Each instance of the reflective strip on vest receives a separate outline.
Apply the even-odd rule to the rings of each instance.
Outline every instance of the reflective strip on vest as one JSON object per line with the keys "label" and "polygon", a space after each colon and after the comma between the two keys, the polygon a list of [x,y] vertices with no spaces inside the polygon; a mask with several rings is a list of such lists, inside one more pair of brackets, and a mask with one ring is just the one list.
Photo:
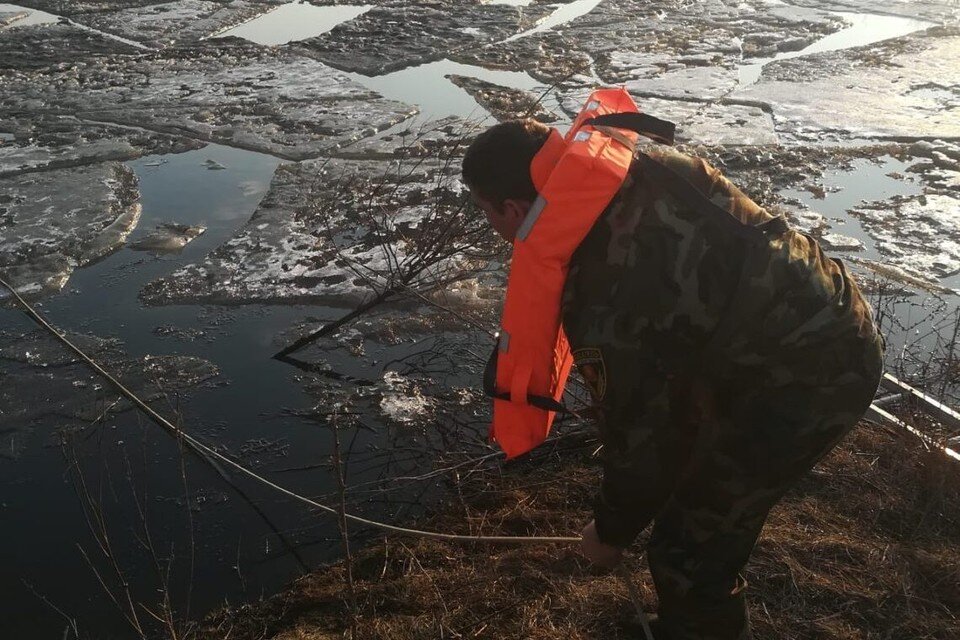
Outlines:
{"label": "reflective strip on vest", "polygon": [[547,202],[542,196],[538,196],[531,206],[522,223],[517,232],[517,238],[520,240],[526,240],[535,223],[546,206]]}
{"label": "reflective strip on vest", "polygon": [[624,89],[606,89],[593,92],[566,135],[553,131],[531,163],[530,174],[539,195],[521,225],[515,240],[502,319],[500,349],[496,364],[494,409],[491,435],[510,458],[525,453],[547,439],[556,412],[530,405],[528,398],[541,397],[560,401],[572,364],[570,348],[561,326],[560,311],[562,293],[571,256],[622,185],[633,158],[632,148],[637,138],[637,133],[618,129],[615,136],[584,122],[595,117],[615,113],[636,113],[639,109]]}

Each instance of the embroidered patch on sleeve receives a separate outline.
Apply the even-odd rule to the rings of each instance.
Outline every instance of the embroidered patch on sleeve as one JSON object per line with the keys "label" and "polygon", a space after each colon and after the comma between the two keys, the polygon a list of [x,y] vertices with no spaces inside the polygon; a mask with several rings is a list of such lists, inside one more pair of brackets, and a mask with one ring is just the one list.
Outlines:
{"label": "embroidered patch on sleeve", "polygon": [[604,360],[601,350],[597,348],[583,348],[573,351],[573,358],[581,375],[589,386],[595,401],[599,402],[603,400],[607,387],[607,380]]}

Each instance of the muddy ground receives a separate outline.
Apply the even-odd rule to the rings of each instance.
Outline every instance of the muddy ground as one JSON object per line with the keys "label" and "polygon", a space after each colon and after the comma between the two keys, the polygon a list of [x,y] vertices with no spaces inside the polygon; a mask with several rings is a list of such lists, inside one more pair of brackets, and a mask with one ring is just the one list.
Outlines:
{"label": "muddy ground", "polygon": [[[528,113],[562,128],[595,85],[624,84],[645,111],[676,122],[681,149],[707,157],[759,203],[780,212],[848,261],[880,308],[901,317],[884,325],[896,345],[889,366],[919,382],[938,377],[929,354],[947,349],[960,268],[960,9],[948,0],[887,3],[882,12],[860,0],[710,0],[575,0],[566,3],[384,0],[361,6],[255,0],[94,1],[24,0],[22,5],[0,5],[0,273],[150,397],[220,448],[315,494],[332,492],[330,414],[350,437],[347,482],[368,483],[351,500],[355,509],[386,518],[410,517],[442,491],[435,480],[392,499],[379,491],[393,477],[420,476],[458,459],[493,455],[484,437],[489,410],[477,388],[502,294],[508,250],[488,237],[458,178],[460,157],[472,137],[490,123]],[[56,513],[72,513],[48,543],[52,566],[32,569],[27,554],[6,552],[10,621],[15,632],[46,615],[51,634],[64,630],[37,592],[47,593],[99,637],[130,635],[128,625],[96,626],[115,611],[109,604],[82,616],[100,588],[76,557],[75,544],[86,528],[70,487],[49,484],[65,475],[56,433],[82,433],[86,443],[108,442],[107,455],[86,449],[87,461],[128,459],[132,413],[49,345],[33,349],[38,338],[11,308],[0,308],[0,502],[22,524],[0,548],[28,544]],[[210,557],[196,565],[197,579],[207,585],[191,611],[258,597],[301,573],[286,538],[314,564],[340,555],[335,528],[282,504],[289,536],[273,532],[215,478],[198,473],[215,499],[182,500],[212,525],[198,538]],[[278,348],[365,303],[371,307],[303,352],[296,366],[269,360]],[[181,492],[176,446],[150,443],[162,504],[175,506]],[[840,614],[845,626],[814,625],[823,637],[870,637],[871,624]],[[140,578],[147,561],[133,552],[121,555]],[[476,628],[506,632],[494,612]],[[768,630],[787,613],[775,608],[761,617]],[[118,499],[118,522],[137,511]],[[896,441],[870,440],[870,446],[888,452]],[[939,313],[921,329],[913,315]],[[181,560],[184,540],[168,532]],[[811,629],[788,617],[792,629]]]}

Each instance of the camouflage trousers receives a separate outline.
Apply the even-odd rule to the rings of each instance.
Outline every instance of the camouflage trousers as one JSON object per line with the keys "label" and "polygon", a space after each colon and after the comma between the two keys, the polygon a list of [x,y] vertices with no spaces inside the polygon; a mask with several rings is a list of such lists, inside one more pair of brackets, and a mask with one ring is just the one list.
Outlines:
{"label": "camouflage trousers", "polygon": [[685,379],[657,376],[637,377],[636,361],[629,352],[603,349],[608,401],[600,432],[605,444],[604,481],[598,511],[612,510],[616,519],[627,520],[626,531],[640,532],[652,519],[654,523],[647,553],[659,600],[658,640],[736,640],[750,637],[742,573],[770,510],[799,479],[830,451],[861,417],[872,400],[882,372],[882,349],[879,338],[865,338],[844,371],[824,372],[821,384],[766,386],[759,380],[749,386],[725,384],[722,380]]}

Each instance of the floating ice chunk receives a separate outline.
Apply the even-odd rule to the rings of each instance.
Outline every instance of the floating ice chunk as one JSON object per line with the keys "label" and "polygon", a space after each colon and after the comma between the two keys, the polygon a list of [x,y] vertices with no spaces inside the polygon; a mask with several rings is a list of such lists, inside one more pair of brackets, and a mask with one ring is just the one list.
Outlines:
{"label": "floating ice chunk", "polygon": [[860,220],[863,226],[878,243],[878,249],[889,258],[892,263],[921,278],[929,280],[950,276],[960,271],[960,198],[955,194],[938,194],[932,193],[890,202],[870,203],[852,211]]}
{"label": "floating ice chunk", "polygon": [[813,211],[805,210],[790,209],[787,212],[793,226],[804,233],[810,233],[825,228],[827,224],[826,218],[822,215]]}
{"label": "floating ice chunk", "polygon": [[157,253],[173,253],[181,251],[187,244],[205,232],[207,227],[170,223],[162,223],[153,231],[129,245],[131,249],[142,251],[149,251]]}
{"label": "floating ice chunk", "polygon": [[0,179],[0,192],[4,201],[0,216],[0,269],[13,284],[25,292],[56,291],[63,287],[73,270],[99,259],[120,247],[138,223],[141,210],[136,178],[128,168],[113,162],[88,166],[23,174]]}
{"label": "floating ice chunk", "polygon": [[856,238],[840,234],[832,233],[827,233],[820,236],[819,240],[827,248],[838,251],[859,251],[864,249],[864,243]]}
{"label": "floating ice chunk", "polygon": [[433,400],[424,396],[416,383],[394,371],[388,371],[383,374],[382,395],[379,406],[383,415],[392,421],[403,424],[411,424],[421,422],[429,416],[433,407]]}
{"label": "floating ice chunk", "polygon": [[104,139],[59,147],[51,147],[33,144],[24,146],[10,145],[0,145],[0,177],[18,174],[24,172],[50,168],[56,168],[101,162],[111,160],[127,160],[136,158],[141,152],[128,142],[121,140]]}
{"label": "floating ice chunk", "polygon": [[173,2],[131,7],[113,11],[100,11],[90,12],[78,18],[83,24],[135,42],[142,42],[154,47],[164,47],[178,42],[193,41],[225,29],[256,16],[264,10],[260,3],[243,0],[233,0],[227,3],[204,0],[178,0]]}

